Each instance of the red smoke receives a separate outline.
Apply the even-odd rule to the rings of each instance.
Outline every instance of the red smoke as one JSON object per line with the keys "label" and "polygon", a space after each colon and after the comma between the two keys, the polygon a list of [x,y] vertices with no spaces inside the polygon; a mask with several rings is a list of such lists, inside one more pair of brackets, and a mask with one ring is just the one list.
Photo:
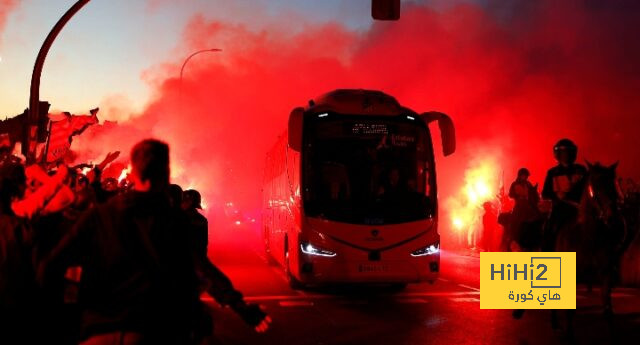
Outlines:
{"label": "red smoke", "polygon": [[490,157],[499,161],[508,183],[520,166],[530,167],[533,181],[541,181],[547,168],[553,164],[551,146],[561,137],[572,137],[580,147],[580,156],[608,164],[621,159],[620,172],[626,176],[640,176],[636,145],[632,140],[640,131],[636,117],[640,112],[640,59],[639,28],[640,13],[631,1],[519,1],[507,8],[490,1],[487,7],[463,4],[438,12],[426,5],[405,5],[400,22],[376,22],[366,31],[351,30],[338,23],[307,25],[301,28],[286,18],[281,18],[282,26],[254,32],[234,22],[212,22],[199,15],[191,20],[184,33],[184,54],[204,48],[223,48],[223,52],[201,54],[186,66],[184,83],[179,83],[178,74],[182,60],[170,61],[146,72],[144,76],[156,86],[155,98],[141,115],[106,111],[112,119],[128,119],[113,129],[76,139],[73,147],[81,150],[80,159],[97,159],[109,150],[119,149],[127,152],[134,142],[150,135],[171,143],[176,181],[199,188],[210,206],[232,201],[249,210],[259,210],[264,154],[285,127],[291,108],[304,105],[310,98],[336,88],[378,89],[393,95],[403,104],[417,111],[438,110],[450,114],[456,123],[458,134],[458,152],[450,158],[438,158],[441,200],[458,192],[464,183],[464,170],[475,160]]}
{"label": "red smoke", "polygon": [[[17,6],[18,2],[17,0],[0,0],[0,38],[5,27],[9,13]],[[1,45],[1,40],[0,43]]]}

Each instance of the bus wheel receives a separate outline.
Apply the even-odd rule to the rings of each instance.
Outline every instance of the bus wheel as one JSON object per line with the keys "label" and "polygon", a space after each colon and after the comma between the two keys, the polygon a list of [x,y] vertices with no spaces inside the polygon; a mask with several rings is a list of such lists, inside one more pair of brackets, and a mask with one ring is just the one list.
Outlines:
{"label": "bus wheel", "polygon": [[288,283],[290,287],[291,288],[295,290],[299,290],[304,288],[304,284],[303,284],[297,279],[292,275],[290,268],[289,255],[289,253],[288,244],[285,253],[285,273],[287,280]]}

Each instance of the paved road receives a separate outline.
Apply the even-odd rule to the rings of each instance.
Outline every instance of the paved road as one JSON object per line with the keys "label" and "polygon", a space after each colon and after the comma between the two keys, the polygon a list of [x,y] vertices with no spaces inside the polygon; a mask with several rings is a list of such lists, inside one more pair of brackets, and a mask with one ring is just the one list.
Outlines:
{"label": "paved road", "polygon": [[[479,310],[479,258],[446,252],[441,257],[441,277],[436,283],[409,285],[405,290],[395,291],[387,287],[364,287],[352,286],[315,289],[302,292],[291,290],[286,283],[281,268],[268,265],[258,244],[225,242],[212,245],[213,259],[232,279],[237,287],[246,295],[248,300],[265,306],[274,319],[273,328],[266,334],[254,334],[230,310],[220,308],[209,300],[215,316],[218,341],[224,344],[315,344],[499,344],[557,344],[566,343],[562,333],[551,331],[549,311],[528,311],[521,320],[512,320],[510,310]],[[580,287],[578,293],[578,309],[576,318],[577,342],[585,344],[611,344],[611,335],[599,311],[597,290],[590,294]],[[617,313],[615,333],[621,343],[640,344],[640,289],[617,289],[614,294],[614,307]],[[240,235],[244,239],[252,237]]]}

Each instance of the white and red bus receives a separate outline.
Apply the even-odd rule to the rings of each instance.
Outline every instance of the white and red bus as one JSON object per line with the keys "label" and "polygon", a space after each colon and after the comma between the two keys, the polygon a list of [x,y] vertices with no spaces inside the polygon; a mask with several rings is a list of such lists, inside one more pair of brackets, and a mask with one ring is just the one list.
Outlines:
{"label": "white and red bus", "polygon": [[419,114],[399,104],[396,99],[380,91],[342,89],[333,91],[310,101],[307,107],[294,109],[290,115],[287,129],[267,155],[263,188],[263,235],[267,254],[283,267],[292,287],[297,288],[310,284],[360,282],[394,283],[399,284],[436,280],[439,269],[440,252],[437,189],[432,140],[428,124],[434,121],[439,122],[444,154],[449,155],[455,151],[455,134],[452,121],[447,115],[436,112]]}

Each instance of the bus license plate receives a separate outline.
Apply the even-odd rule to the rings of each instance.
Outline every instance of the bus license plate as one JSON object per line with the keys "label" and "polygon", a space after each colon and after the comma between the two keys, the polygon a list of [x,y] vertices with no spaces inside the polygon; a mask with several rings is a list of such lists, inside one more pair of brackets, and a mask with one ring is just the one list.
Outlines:
{"label": "bus license plate", "polygon": [[358,267],[358,272],[363,273],[389,272],[389,266],[387,265],[380,265],[364,264],[360,264]]}

